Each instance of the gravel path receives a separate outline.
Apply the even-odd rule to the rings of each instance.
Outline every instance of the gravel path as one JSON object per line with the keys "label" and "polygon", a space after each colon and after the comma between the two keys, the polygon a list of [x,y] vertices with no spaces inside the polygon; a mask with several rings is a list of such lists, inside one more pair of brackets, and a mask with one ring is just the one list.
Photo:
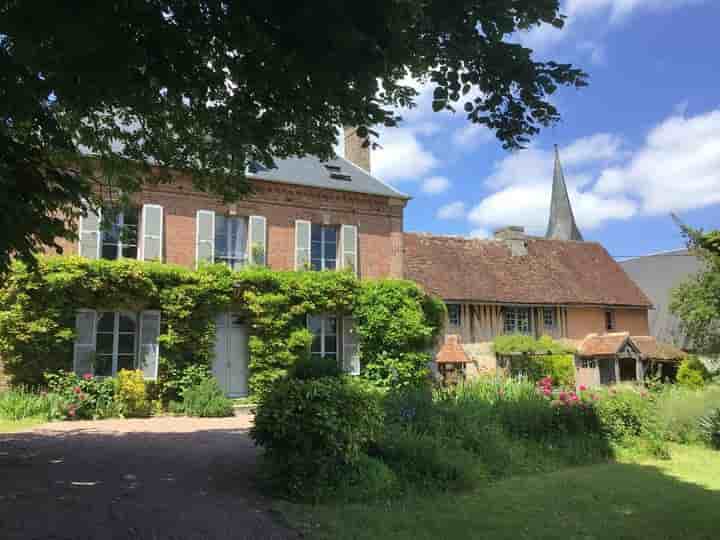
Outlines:
{"label": "gravel path", "polygon": [[247,434],[252,419],[246,415],[222,419],[201,419],[173,417],[145,419],[63,422],[47,424],[25,432],[0,435],[0,539],[107,540],[113,539],[158,540],[284,539],[298,537],[272,514],[268,500],[259,495],[253,483],[257,453]]}

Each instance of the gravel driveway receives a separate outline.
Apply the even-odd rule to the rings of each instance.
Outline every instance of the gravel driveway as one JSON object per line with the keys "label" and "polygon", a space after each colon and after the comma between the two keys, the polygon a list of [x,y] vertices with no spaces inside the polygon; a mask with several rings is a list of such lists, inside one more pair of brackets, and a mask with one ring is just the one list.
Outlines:
{"label": "gravel driveway", "polygon": [[205,540],[228,539],[275,539],[298,538],[270,510],[269,502],[257,492],[253,479],[257,453],[247,434],[252,419],[246,415],[221,419],[199,419],[175,417],[145,419],[66,422],[47,424],[26,432],[0,435],[0,538],[4,540],[61,539]]}

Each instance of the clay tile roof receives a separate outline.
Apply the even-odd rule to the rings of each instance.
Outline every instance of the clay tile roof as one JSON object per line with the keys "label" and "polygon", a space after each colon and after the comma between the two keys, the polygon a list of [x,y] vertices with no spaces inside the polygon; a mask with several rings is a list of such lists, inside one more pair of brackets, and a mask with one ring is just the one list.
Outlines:
{"label": "clay tile roof", "polygon": [[611,356],[618,353],[629,338],[629,333],[625,332],[601,334],[590,334],[581,342],[577,352],[579,356]]}
{"label": "clay tile roof", "polygon": [[686,355],[683,351],[670,344],[659,342],[652,336],[632,336],[631,338],[644,357],[652,360],[665,361],[682,360]]}
{"label": "clay tile roof", "polygon": [[466,354],[462,346],[458,335],[448,335],[445,342],[436,355],[436,363],[469,363],[470,359]]}
{"label": "clay tile roof", "polygon": [[418,283],[427,291],[446,300],[531,304],[572,304],[614,306],[651,307],[651,302],[600,244],[592,242],[554,240],[532,237],[523,238],[528,254],[513,256],[506,242],[498,240],[486,240],[407,233],[404,237],[404,257],[405,277]]}

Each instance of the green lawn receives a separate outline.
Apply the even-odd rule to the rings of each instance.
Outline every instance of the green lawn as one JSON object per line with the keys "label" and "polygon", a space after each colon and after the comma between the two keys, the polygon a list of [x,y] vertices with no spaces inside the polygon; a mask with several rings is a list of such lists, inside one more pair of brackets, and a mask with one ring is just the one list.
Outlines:
{"label": "green lawn", "polygon": [[29,418],[17,421],[9,420],[0,418],[0,433],[6,433],[24,430],[47,422],[47,420],[40,418]]}
{"label": "green lawn", "polygon": [[433,494],[380,503],[312,507],[282,503],[278,508],[293,525],[314,539],[375,539],[383,538],[417,540],[428,539],[490,539],[494,540],[543,539],[583,540],[600,539],[696,540],[720,538],[720,453],[702,448],[674,446],[672,460],[609,464],[576,468],[548,474],[512,478],[468,494]]}

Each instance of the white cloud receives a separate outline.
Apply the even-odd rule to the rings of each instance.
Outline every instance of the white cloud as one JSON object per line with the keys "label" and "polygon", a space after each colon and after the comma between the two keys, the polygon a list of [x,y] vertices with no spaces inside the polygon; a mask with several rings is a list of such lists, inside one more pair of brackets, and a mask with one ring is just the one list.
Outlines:
{"label": "white cloud", "polygon": [[[699,208],[720,203],[720,109],[692,117],[674,114],[652,129],[641,146],[633,152],[627,151],[621,139],[611,134],[602,133],[578,139],[560,150],[569,194],[577,222],[581,229],[593,229],[610,220],[622,220],[638,215],[653,215]],[[497,162],[493,172],[483,183],[493,191],[469,211],[468,218],[472,226],[486,229],[509,225],[525,226],[531,234],[543,234],[547,224],[551,191],[553,155],[552,150],[533,147],[527,150],[514,153]]]}
{"label": "white cloud", "polygon": [[465,203],[461,201],[457,201],[445,205],[439,208],[437,212],[437,218],[447,220],[462,219],[465,215]]}
{"label": "white cloud", "polygon": [[[415,180],[424,176],[439,164],[439,160],[435,157],[431,151],[424,147],[415,128],[397,128],[383,129],[379,141],[381,147],[374,150],[372,154],[372,171],[374,175],[383,180],[393,183],[410,180]],[[422,127],[426,130],[430,128],[426,124]]]}
{"label": "white cloud", "polygon": [[602,172],[596,187],[598,193],[606,194],[627,193],[638,198],[641,202],[642,212],[650,215],[699,208],[720,203],[720,108],[691,118],[674,114],[650,131],[642,148],[634,154],[629,162],[622,166],[609,168]]}
{"label": "white cloud", "polygon": [[457,129],[453,134],[452,139],[454,144],[467,148],[477,146],[492,141],[495,137],[492,131],[480,124],[472,123],[468,120],[465,120],[466,125]]}
{"label": "white cloud", "polygon": [[471,230],[468,236],[471,238],[475,238],[482,239],[489,238],[491,235],[490,231],[484,228],[479,228]]}
{"label": "white cloud", "polygon": [[435,176],[427,178],[423,182],[421,188],[422,192],[428,194],[439,194],[444,192],[448,190],[450,186],[450,182],[447,177],[439,176]]}
{"label": "white cloud", "polygon": [[570,18],[575,17],[590,16],[609,13],[611,21],[616,22],[638,11],[652,11],[667,10],[678,7],[687,6],[703,3],[705,0],[568,0],[564,5],[563,12]]}

